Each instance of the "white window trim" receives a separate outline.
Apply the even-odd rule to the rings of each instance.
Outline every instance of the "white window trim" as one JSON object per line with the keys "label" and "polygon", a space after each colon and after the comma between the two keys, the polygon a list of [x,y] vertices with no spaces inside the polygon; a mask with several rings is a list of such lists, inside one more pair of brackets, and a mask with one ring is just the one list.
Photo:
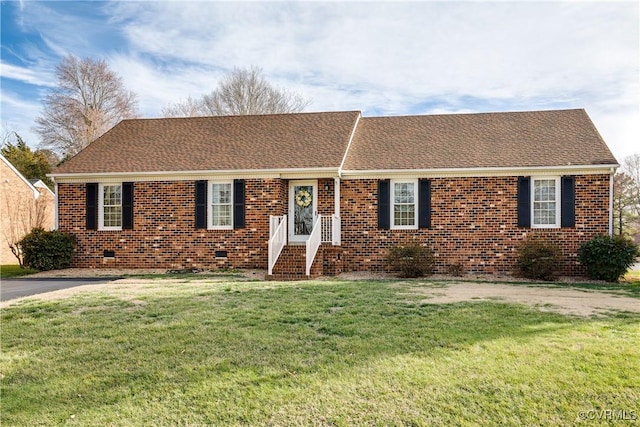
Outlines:
{"label": "white window trim", "polygon": [[122,230],[122,226],[104,226],[104,186],[121,186],[120,196],[121,218],[121,225],[122,223],[122,183],[113,182],[115,183],[100,183],[98,191],[99,195],[98,216],[98,229],[106,231],[118,231]]}
{"label": "white window trim", "polygon": [[[399,179],[397,180],[390,180],[390,201],[389,205],[390,211],[390,229],[395,230],[418,230],[419,202],[419,196],[418,179]],[[408,225],[398,226],[394,225],[395,223],[395,184],[400,183],[414,183],[414,203],[415,207],[414,218],[414,225]]]}
{"label": "white window trim", "polygon": [[[214,181],[208,181],[207,196],[207,228],[210,230],[233,230],[234,210],[234,189],[233,180],[216,180]],[[231,224],[227,226],[213,226],[213,210],[212,206],[213,200],[213,184],[230,184],[230,196],[231,216],[230,220]]]}
{"label": "white window trim", "polygon": [[[531,191],[530,189],[531,197],[531,228],[548,229],[561,228],[561,185],[559,176],[540,176],[540,177],[531,177]],[[535,224],[535,181],[550,180],[555,181],[556,207],[555,211],[555,224]]]}

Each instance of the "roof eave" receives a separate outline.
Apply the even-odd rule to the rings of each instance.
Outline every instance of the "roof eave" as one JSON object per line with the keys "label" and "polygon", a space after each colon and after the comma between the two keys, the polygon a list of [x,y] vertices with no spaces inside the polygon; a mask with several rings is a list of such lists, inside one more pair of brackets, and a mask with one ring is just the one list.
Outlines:
{"label": "roof eave", "polygon": [[370,178],[385,177],[389,178],[396,177],[402,178],[421,177],[428,178],[451,177],[475,177],[498,176],[518,176],[531,175],[536,176],[566,174],[609,174],[614,172],[620,166],[617,164],[599,164],[595,165],[578,165],[544,166],[500,167],[453,168],[404,169],[351,170],[342,170],[340,175],[344,178]]}
{"label": "roof eave", "polygon": [[111,172],[89,173],[52,173],[47,175],[59,183],[102,181],[177,181],[207,179],[254,178],[260,179],[277,178],[286,179],[309,178],[332,178],[338,175],[338,167],[319,167],[315,168],[264,169],[205,170],[189,171],[157,171],[135,172]]}

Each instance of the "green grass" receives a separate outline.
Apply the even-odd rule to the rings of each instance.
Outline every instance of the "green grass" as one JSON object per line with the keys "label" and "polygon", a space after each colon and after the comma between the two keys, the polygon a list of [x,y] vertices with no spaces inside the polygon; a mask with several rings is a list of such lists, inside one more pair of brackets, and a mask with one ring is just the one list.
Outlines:
{"label": "green grass", "polygon": [[32,274],[39,271],[34,269],[28,268],[22,268],[18,265],[0,265],[0,278],[4,279],[9,278],[17,277]]}
{"label": "green grass", "polygon": [[126,289],[118,287],[107,293],[84,293],[58,301],[27,300],[2,310],[2,352],[0,360],[2,403],[0,424],[15,426],[48,425],[117,426],[230,425],[544,425],[607,424],[607,419],[580,421],[580,412],[610,410],[640,415],[640,384],[637,377],[640,358],[640,315],[628,314],[586,319],[541,312],[522,305],[482,302],[435,305],[420,303],[406,291],[418,282],[368,281],[265,282],[165,283],[153,280],[149,285]]}

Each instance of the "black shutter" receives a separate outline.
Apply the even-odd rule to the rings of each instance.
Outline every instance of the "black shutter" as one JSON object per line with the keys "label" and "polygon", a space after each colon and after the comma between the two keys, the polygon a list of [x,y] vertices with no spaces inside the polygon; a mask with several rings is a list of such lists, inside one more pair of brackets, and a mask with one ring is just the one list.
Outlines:
{"label": "black shutter", "polygon": [[418,224],[419,228],[431,228],[431,184],[430,180],[426,179],[419,179],[419,194],[418,201],[419,207],[418,220]]}
{"label": "black shutter", "polygon": [[530,177],[518,177],[517,199],[518,205],[517,203],[518,227],[531,227],[531,196]]}
{"label": "black shutter", "polygon": [[561,178],[561,227],[575,227],[575,178],[572,176],[565,176]]}
{"label": "black shutter", "polygon": [[240,179],[236,179],[233,183],[233,223],[234,229],[241,228],[245,228],[245,180]]}
{"label": "black shutter", "polygon": [[122,229],[133,229],[133,190],[134,184],[131,182],[124,182],[122,185]]}
{"label": "black shutter", "polygon": [[382,229],[390,229],[390,180],[379,180],[378,183],[378,227]]}
{"label": "black shutter", "polygon": [[86,183],[86,228],[89,230],[96,230],[98,221],[98,183]]}
{"label": "black shutter", "polygon": [[205,180],[201,180],[195,182],[195,225],[196,229],[207,229],[207,190],[208,182]]}

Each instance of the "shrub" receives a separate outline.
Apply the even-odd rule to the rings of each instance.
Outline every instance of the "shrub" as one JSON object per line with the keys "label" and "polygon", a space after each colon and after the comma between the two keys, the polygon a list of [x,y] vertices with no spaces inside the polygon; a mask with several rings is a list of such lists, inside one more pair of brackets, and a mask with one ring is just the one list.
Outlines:
{"label": "shrub", "polygon": [[20,241],[24,256],[24,265],[39,270],[43,271],[66,268],[70,265],[73,251],[75,247],[75,239],[73,235],[56,230],[54,231],[46,231],[41,228],[35,228]]}
{"label": "shrub", "polygon": [[632,241],[621,236],[596,236],[581,246],[579,250],[579,259],[582,264],[586,266],[587,272],[590,278],[598,280],[604,280],[610,282],[616,282],[624,275],[634,262],[639,248]]}
{"label": "shrub", "polygon": [[557,245],[547,240],[537,237],[532,237],[523,241],[519,247],[518,251],[517,268],[522,275],[527,278],[539,280],[554,280],[560,264],[561,252]]}
{"label": "shrub", "polygon": [[415,244],[404,246],[396,246],[389,249],[387,261],[391,268],[395,271],[399,271],[401,277],[421,277],[433,273],[434,265],[434,259],[432,250],[428,247]]}

